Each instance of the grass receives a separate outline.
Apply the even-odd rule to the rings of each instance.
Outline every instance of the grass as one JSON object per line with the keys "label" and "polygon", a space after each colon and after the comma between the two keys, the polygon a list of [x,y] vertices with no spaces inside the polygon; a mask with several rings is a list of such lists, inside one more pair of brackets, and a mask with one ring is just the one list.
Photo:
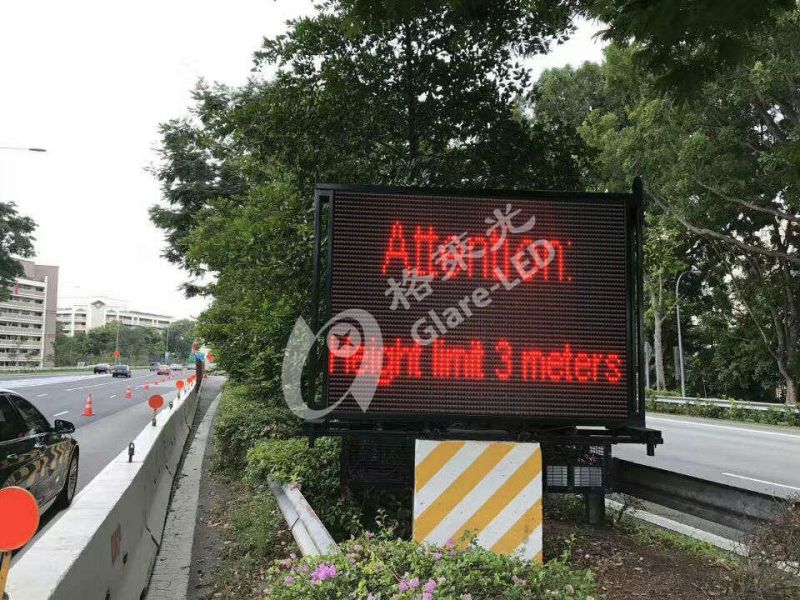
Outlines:
{"label": "grass", "polygon": [[718,562],[727,565],[740,563],[739,557],[712,544],[683,535],[679,533],[659,528],[652,525],[637,522],[630,516],[617,525],[619,530],[629,535],[641,544],[668,550],[673,550],[714,559]]}
{"label": "grass", "polygon": [[[739,557],[709,543],[639,521],[626,512],[631,508],[638,508],[636,498],[631,498],[631,504],[620,511],[608,511],[606,525],[646,546],[652,546],[669,550],[674,550],[714,559],[715,561],[726,564],[739,563]],[[584,526],[586,513],[581,496],[573,494],[546,494],[545,499],[545,519],[551,518]]]}

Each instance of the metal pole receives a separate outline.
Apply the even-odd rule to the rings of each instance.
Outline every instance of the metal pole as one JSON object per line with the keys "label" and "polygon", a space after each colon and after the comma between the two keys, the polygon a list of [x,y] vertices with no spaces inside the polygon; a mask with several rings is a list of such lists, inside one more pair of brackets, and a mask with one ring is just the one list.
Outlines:
{"label": "metal pole", "polygon": [[681,394],[682,397],[686,397],[685,386],[684,361],[683,355],[681,325],[679,299],[680,299],[679,292],[679,286],[681,278],[690,271],[685,271],[679,275],[676,281],[676,308],[677,326],[678,344],[679,364],[680,372]]}

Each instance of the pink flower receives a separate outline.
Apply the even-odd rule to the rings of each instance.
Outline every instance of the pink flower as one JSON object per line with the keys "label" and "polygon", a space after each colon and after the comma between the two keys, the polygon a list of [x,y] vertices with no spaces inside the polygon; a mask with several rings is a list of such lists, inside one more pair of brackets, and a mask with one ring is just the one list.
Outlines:
{"label": "pink flower", "polygon": [[445,546],[447,548],[453,548],[455,545],[455,541],[451,538],[449,538],[446,543]]}
{"label": "pink flower", "polygon": [[434,579],[429,579],[425,584],[423,588],[424,593],[433,594],[436,589],[437,585],[436,581],[432,580]]}
{"label": "pink flower", "polygon": [[290,576],[285,576],[283,582],[284,580],[284,586],[288,587],[294,584],[296,582],[295,581],[294,577]]}
{"label": "pink flower", "polygon": [[439,561],[442,559],[442,553],[438,552],[434,552],[432,556],[433,560],[438,562]]}
{"label": "pink flower", "polygon": [[370,531],[366,530],[364,534],[364,537],[368,540],[372,539],[374,536],[374,534]]}
{"label": "pink flower", "polygon": [[318,584],[325,580],[335,578],[337,574],[336,566],[332,564],[330,565],[322,563],[316,567],[311,577],[312,584]]}
{"label": "pink flower", "polygon": [[374,594],[370,593],[367,597],[366,600],[377,600],[377,598]]}
{"label": "pink flower", "polygon": [[525,580],[520,578],[515,575],[512,575],[512,580],[515,586],[520,586],[525,584]]}
{"label": "pink flower", "polygon": [[433,600],[433,594],[428,592],[424,592],[422,595],[422,600]]}
{"label": "pink flower", "polygon": [[359,544],[355,544],[353,547],[353,549],[355,552],[359,552],[363,550],[363,546]]}
{"label": "pink flower", "polygon": [[402,577],[398,585],[398,590],[401,594],[410,590],[415,589],[419,587],[419,579],[415,578],[408,580]]}

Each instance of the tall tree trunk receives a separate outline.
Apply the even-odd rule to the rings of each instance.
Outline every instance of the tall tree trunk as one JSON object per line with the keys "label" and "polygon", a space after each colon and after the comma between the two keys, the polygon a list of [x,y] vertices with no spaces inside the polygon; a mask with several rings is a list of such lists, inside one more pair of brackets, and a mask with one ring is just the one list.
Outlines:
{"label": "tall tree trunk", "polygon": [[785,403],[789,406],[796,406],[798,402],[798,393],[800,393],[800,387],[798,379],[795,375],[783,361],[778,361],[779,370],[785,381],[786,385],[786,396]]}
{"label": "tall tree trunk", "polygon": [[797,406],[798,398],[798,382],[790,377],[786,379],[786,404],[789,406]]}
{"label": "tall tree trunk", "polygon": [[663,349],[662,334],[662,325],[665,317],[661,314],[659,298],[652,284],[649,291],[651,308],[653,315],[654,338],[653,349],[653,353],[655,361],[656,379],[656,389],[665,389],[665,379]]}
{"label": "tall tree trunk", "polygon": [[654,309],[654,351],[656,374],[656,389],[665,389],[665,379],[662,336],[662,324],[664,319],[658,311]]}

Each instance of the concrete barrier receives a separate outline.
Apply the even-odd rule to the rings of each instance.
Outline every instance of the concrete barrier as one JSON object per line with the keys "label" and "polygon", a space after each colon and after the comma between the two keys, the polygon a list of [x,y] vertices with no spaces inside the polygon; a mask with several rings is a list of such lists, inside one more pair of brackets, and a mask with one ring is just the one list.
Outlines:
{"label": "concrete barrier", "polygon": [[[137,600],[146,588],[161,541],[173,479],[197,408],[199,381],[191,392],[176,400],[176,393],[165,394],[165,406],[159,411],[155,426],[148,424],[134,440],[135,452],[132,462],[128,462],[128,450],[124,450],[101,471],[75,498],[72,505],[27,551],[11,569],[7,589],[10,600]],[[166,403],[174,401],[171,410]]]}

